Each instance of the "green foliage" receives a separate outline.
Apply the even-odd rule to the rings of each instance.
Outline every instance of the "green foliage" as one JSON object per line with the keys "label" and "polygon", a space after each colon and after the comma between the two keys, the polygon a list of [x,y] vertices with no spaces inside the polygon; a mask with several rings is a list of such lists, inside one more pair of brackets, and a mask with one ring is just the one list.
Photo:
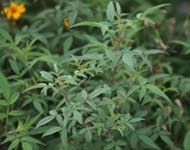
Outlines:
{"label": "green foliage", "polygon": [[[189,20],[185,18],[184,29],[184,36],[173,32],[174,22],[170,24],[170,30],[166,30],[167,23],[160,23],[169,18],[167,11],[172,11],[173,5],[168,3],[156,5],[150,2],[135,0],[131,2],[117,1],[67,0],[33,0],[24,2],[28,10],[19,21],[15,22],[6,19],[3,13],[0,19],[1,23],[0,28],[0,146],[2,150],[86,150],[90,149],[95,150],[134,150],[138,149],[147,150],[157,149],[186,150],[190,149],[189,114],[190,79],[188,67],[184,67],[190,60],[184,59],[189,57]],[[179,48],[183,50],[175,55],[171,49],[177,50]],[[6,7],[8,3],[3,1],[1,8]],[[69,22],[69,27],[64,26],[66,18]],[[125,11],[125,6],[130,10]],[[132,9],[135,4],[136,10]]]}

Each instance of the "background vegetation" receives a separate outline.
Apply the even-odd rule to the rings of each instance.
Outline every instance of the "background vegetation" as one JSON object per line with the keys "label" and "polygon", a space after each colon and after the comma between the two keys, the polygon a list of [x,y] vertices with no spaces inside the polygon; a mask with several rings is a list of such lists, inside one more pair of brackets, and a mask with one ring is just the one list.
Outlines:
{"label": "background vegetation", "polygon": [[120,0],[116,1],[104,0],[21,0],[15,1],[1,0],[0,5],[1,12],[0,23],[0,150],[101,150],[105,149],[116,150],[151,150],[155,149],[168,150],[190,150],[190,72],[189,68],[190,62],[189,56],[190,52],[190,25],[189,21],[190,9],[190,2],[186,0]]}

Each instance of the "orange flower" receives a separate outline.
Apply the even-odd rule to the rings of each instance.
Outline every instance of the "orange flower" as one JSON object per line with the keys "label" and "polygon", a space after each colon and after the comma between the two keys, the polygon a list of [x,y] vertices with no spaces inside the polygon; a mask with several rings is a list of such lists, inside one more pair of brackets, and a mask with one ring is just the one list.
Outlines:
{"label": "orange flower", "polygon": [[64,25],[66,29],[69,29],[70,27],[69,19],[67,18],[65,18],[64,21]]}
{"label": "orange flower", "polygon": [[21,4],[19,5],[13,2],[11,2],[9,6],[9,7],[4,8],[2,12],[6,17],[8,20],[12,19],[16,21],[20,19],[22,14],[25,13],[26,9],[24,4]]}

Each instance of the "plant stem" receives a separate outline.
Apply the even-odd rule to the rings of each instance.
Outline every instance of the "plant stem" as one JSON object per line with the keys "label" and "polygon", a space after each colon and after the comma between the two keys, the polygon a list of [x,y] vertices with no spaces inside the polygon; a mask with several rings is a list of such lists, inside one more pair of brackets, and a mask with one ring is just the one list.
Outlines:
{"label": "plant stem", "polygon": [[9,110],[10,108],[8,104],[7,109],[6,115],[7,113],[6,120],[6,124],[5,129],[7,132],[9,118]]}

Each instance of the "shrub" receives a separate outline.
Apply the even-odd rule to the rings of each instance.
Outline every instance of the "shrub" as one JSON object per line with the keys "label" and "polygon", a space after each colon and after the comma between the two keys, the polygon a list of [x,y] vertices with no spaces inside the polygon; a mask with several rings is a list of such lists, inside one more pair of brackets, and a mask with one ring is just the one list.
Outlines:
{"label": "shrub", "polygon": [[[172,66],[162,59],[169,57],[168,56],[167,46],[161,37],[160,25],[156,22],[167,16],[160,13],[161,9],[165,9],[170,4],[161,4],[133,14],[122,13],[122,8],[118,2],[109,2],[105,12],[107,18],[103,20],[103,15],[104,11],[97,13],[94,20],[84,21],[85,16],[77,18],[78,13],[89,15],[93,15],[94,6],[105,3],[98,2],[87,6],[85,2],[65,2],[60,0],[45,3],[41,2],[45,10],[32,19],[28,15],[20,24],[27,24],[21,29],[17,26],[8,33],[3,26],[0,30],[1,69],[0,78],[0,137],[2,149],[15,150],[21,149],[26,150],[41,150],[45,149],[52,150],[70,150],[105,149],[116,150],[127,149],[131,150],[140,149],[167,149],[178,150],[183,147],[186,150],[189,148],[189,131],[186,135],[189,120],[188,113],[188,109],[184,108],[182,102],[178,97],[183,97],[187,98],[189,94],[189,79],[173,73]],[[150,28],[148,35],[147,41],[144,41],[142,34],[146,28]],[[11,21],[8,21],[10,28],[13,28],[11,23],[18,24],[18,20],[13,17]],[[172,43],[186,45],[184,43],[174,40]],[[79,4],[85,10],[71,9],[78,7]],[[69,4],[65,9],[61,8],[67,3]],[[178,139],[181,134],[185,139]],[[47,15],[52,19],[46,20]],[[55,8],[50,7],[57,3]],[[89,11],[89,14],[83,11]],[[178,91],[182,92],[181,96]],[[185,90],[182,86],[186,86]]]}

